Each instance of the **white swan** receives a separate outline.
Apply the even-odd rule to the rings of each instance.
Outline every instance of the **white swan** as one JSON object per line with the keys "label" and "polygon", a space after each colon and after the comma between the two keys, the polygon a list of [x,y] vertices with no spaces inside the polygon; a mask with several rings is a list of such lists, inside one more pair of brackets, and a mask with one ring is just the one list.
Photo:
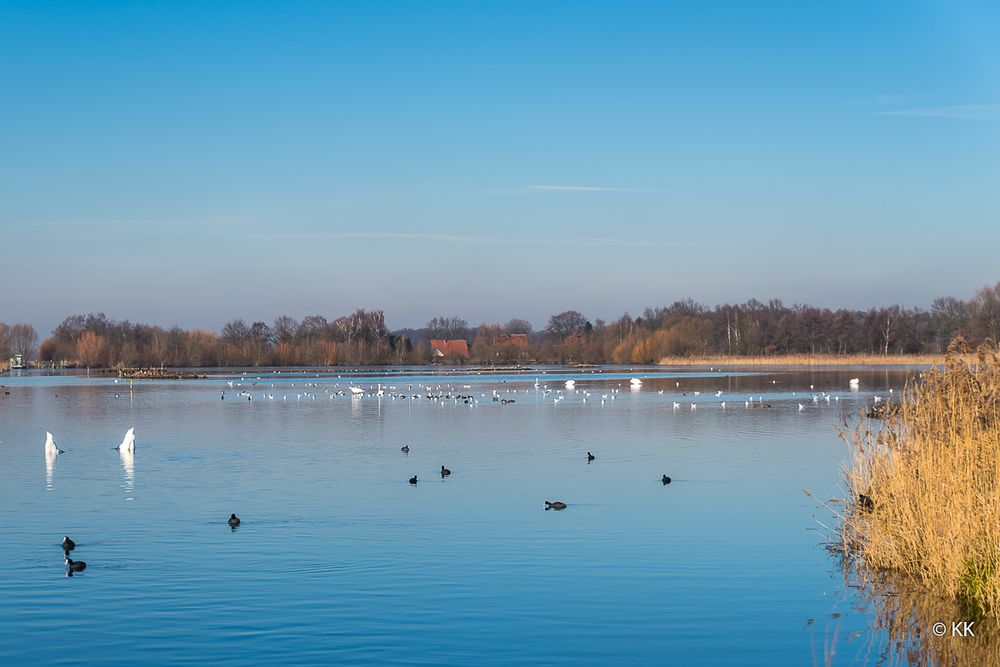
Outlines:
{"label": "white swan", "polygon": [[565,387],[568,388],[573,388],[575,385],[575,380],[568,380],[566,381],[565,382]]}
{"label": "white swan", "polygon": [[849,385],[852,389],[854,388],[858,388],[860,384],[860,379],[858,378],[853,378],[849,380]]}
{"label": "white swan", "polygon": [[352,386],[349,388],[353,396],[359,397],[364,394],[364,390],[361,388]]}
{"label": "white swan", "polygon": [[642,385],[642,380],[638,378],[631,378],[630,380],[630,384],[634,386],[638,386]]}
{"label": "white swan", "polygon": [[47,460],[53,460],[60,454],[65,452],[56,446],[53,436],[50,432],[46,432],[45,455]]}
{"label": "white swan", "polygon": [[117,448],[121,452],[130,454],[134,454],[134,447],[135,437],[134,432],[135,428],[131,426],[126,433],[121,443]]}

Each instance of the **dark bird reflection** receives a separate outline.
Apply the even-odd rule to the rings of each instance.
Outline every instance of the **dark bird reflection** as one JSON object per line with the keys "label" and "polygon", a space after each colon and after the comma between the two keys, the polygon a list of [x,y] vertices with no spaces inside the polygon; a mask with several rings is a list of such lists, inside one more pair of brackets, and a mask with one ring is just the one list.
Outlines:
{"label": "dark bird reflection", "polygon": [[86,569],[87,563],[83,561],[74,561],[67,557],[65,561],[68,576],[72,576],[72,572],[81,572]]}

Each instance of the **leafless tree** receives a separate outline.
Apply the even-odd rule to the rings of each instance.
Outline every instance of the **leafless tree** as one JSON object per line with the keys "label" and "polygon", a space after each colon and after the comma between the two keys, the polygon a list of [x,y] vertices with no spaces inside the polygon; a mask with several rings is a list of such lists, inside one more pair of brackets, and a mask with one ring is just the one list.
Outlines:
{"label": "leafless tree", "polygon": [[15,324],[10,327],[9,336],[9,345],[12,353],[21,355],[25,359],[31,358],[33,352],[38,339],[37,333],[34,327],[29,324]]}

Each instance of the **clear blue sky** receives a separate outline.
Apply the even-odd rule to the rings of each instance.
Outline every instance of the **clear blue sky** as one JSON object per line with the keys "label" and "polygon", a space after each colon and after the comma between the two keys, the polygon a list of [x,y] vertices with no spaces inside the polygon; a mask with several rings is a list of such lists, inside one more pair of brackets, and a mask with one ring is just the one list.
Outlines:
{"label": "clear blue sky", "polygon": [[279,314],[339,316],[358,307],[383,308],[391,327],[418,326],[437,314],[461,315],[473,323],[523,317],[542,327],[551,313],[574,308],[596,320],[690,296],[710,304],[772,298],[827,306],[926,305],[938,295],[967,296],[1000,278],[1000,9],[997,2],[316,2],[32,2],[0,2],[0,222],[5,246],[0,265],[0,321],[32,321],[43,336],[67,314],[102,310],[115,319],[216,328],[230,318],[270,319]]}

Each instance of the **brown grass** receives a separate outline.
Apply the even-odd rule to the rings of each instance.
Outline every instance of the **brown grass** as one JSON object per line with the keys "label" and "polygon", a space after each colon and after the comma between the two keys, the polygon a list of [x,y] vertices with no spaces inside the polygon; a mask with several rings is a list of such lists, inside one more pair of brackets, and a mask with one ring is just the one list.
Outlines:
{"label": "brown grass", "polygon": [[841,434],[852,445],[853,459],[845,477],[850,492],[842,519],[841,545],[847,555],[858,558],[870,571],[884,571],[917,585],[921,589],[961,603],[992,617],[1000,610],[1000,355],[994,345],[979,348],[974,365],[967,363],[965,354],[949,354],[945,362],[909,385],[886,421],[864,420],[855,430]]}
{"label": "brown grass", "polygon": [[854,354],[850,355],[812,354],[791,354],[771,356],[731,356],[721,355],[686,357],[665,357],[656,362],[660,365],[673,366],[882,366],[893,365],[916,366],[930,366],[944,362],[945,354],[884,355]]}

